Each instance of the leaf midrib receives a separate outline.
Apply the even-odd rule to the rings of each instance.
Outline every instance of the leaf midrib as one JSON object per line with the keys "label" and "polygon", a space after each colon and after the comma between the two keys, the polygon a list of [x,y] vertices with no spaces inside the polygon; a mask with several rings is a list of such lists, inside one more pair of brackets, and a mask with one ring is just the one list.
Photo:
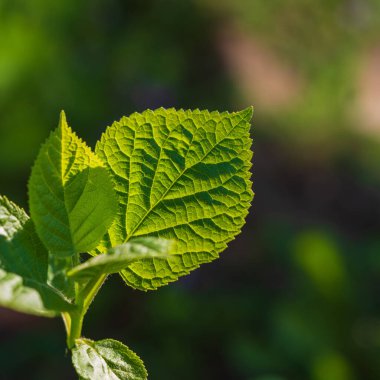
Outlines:
{"label": "leaf midrib", "polygon": [[[212,147],[201,159],[192,165],[184,168],[184,169],[172,183],[170,186],[155,204],[149,208],[149,209],[134,228],[130,234],[125,239],[124,243],[128,242],[134,235],[141,225],[147,218],[152,211],[161,203],[172,188],[179,180],[185,172],[201,162],[206,159],[207,156],[221,143],[232,134],[232,133],[240,124],[244,117],[241,116],[241,118],[231,130],[219,141],[214,145]],[[191,144],[187,153],[191,150],[192,145]],[[129,194],[128,197],[129,200]]]}
{"label": "leaf midrib", "polygon": [[90,341],[86,339],[81,339],[81,341],[88,345],[91,348],[95,351],[98,356],[102,358],[106,365],[109,370],[116,378],[121,380],[121,379],[113,370],[109,364],[109,363],[113,363],[112,362],[106,359],[99,351],[96,347],[96,342]]}
{"label": "leaf midrib", "polygon": [[[73,253],[75,249],[72,228],[70,221],[70,213],[69,213],[66,201],[65,182],[65,177],[68,176],[75,161],[76,157],[76,152],[77,148],[75,151],[75,156],[70,165],[69,164],[67,169],[66,167],[66,172],[65,174],[64,165],[64,155],[65,139],[66,135],[63,131],[65,125],[61,124],[60,133],[61,131],[61,139],[60,143],[61,147],[61,158],[60,162],[61,168],[61,183],[63,191],[63,201],[65,209],[67,216],[68,225],[70,233],[70,237],[72,249]],[[68,132],[70,131],[68,127],[69,126],[65,126]],[[68,140],[69,144],[72,142]],[[63,121],[66,123],[66,120]]]}

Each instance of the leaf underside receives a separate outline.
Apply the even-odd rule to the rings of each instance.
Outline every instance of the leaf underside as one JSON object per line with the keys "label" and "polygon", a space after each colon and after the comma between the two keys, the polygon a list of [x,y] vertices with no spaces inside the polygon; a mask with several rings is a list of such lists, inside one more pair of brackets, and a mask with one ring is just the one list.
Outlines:
{"label": "leaf underside", "polygon": [[147,380],[147,372],[141,359],[132,351],[127,347],[121,343],[111,339],[107,339],[99,341],[93,341],[86,339],[78,339],[75,347],[72,352],[72,358],[74,366],[81,379],[86,380]]}
{"label": "leaf underside", "polygon": [[25,212],[5,197],[0,196],[0,305],[18,311],[36,315],[52,317],[62,311],[71,310],[73,307],[58,291],[47,285],[48,253],[35,232],[33,224]]}
{"label": "leaf underside", "polygon": [[107,165],[114,181],[119,203],[119,207],[116,219],[98,248],[99,252],[106,252],[107,248],[120,245],[135,237],[154,236],[177,241],[176,252],[168,258],[146,258],[132,264],[120,274],[129,286],[142,290],[154,289],[177,279],[204,263],[214,260],[227,245],[241,230],[253,197],[250,168],[252,155],[249,131],[252,109],[231,113],[157,109],[125,117],[108,128],[96,146],[96,153]]}

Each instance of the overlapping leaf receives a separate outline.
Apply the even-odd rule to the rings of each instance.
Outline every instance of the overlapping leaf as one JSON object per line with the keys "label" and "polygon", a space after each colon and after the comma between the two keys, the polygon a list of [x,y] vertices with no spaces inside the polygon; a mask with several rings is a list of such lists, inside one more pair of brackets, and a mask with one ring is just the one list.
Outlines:
{"label": "overlapping leaf", "polygon": [[32,223],[24,211],[4,197],[0,196],[0,305],[15,310],[27,313],[44,316],[54,316],[60,311],[70,310],[74,307],[62,297],[58,291],[47,285],[48,259],[48,253],[36,234]]}
{"label": "overlapping leaf", "polygon": [[104,252],[108,247],[122,244],[135,237],[154,236],[178,241],[176,253],[167,259],[143,259],[130,265],[127,269],[122,271],[122,276],[130,286],[143,290],[154,289],[178,278],[206,262],[212,261],[240,231],[253,196],[250,179],[251,141],[249,134],[252,109],[234,113],[223,113],[203,111],[181,111],[159,109],[125,117],[108,128],[97,145],[96,152],[107,164],[115,183],[119,201],[119,208],[117,218],[105,237],[104,244],[97,248]]}
{"label": "overlapping leaf", "polygon": [[62,112],[58,128],[50,136],[41,149],[32,171],[29,186],[29,194],[31,215],[36,226],[37,231],[41,239],[49,251],[62,258],[88,251],[94,248],[112,223],[116,209],[116,200],[113,189],[113,184],[102,163],[84,142],[75,135],[67,124],[64,114]]}
{"label": "overlapping leaf", "polygon": [[127,347],[121,343],[111,339],[107,339],[95,342],[87,339],[78,339],[75,347],[72,352],[72,358],[74,366],[81,379],[86,380],[147,380],[147,372],[141,359]]}
{"label": "overlapping leaf", "polygon": [[66,271],[79,263],[79,253],[89,251],[95,247],[112,223],[117,207],[117,203],[112,181],[100,159],[75,135],[67,124],[64,113],[62,111],[58,127],[50,136],[41,149],[33,168],[29,184],[29,198],[31,214],[38,234],[50,253],[49,258],[49,283],[61,290],[67,297],[74,298],[74,283],[67,278]]}

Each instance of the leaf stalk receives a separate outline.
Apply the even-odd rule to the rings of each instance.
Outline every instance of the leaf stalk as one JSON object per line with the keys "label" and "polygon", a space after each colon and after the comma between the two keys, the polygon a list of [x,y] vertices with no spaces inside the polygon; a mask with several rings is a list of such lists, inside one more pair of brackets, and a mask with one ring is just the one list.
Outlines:
{"label": "leaf stalk", "polygon": [[73,311],[67,312],[62,313],[62,316],[66,330],[67,336],[67,346],[70,350],[75,347],[76,340],[82,337],[82,333],[83,321],[86,314],[90,305],[101,287],[106,279],[107,275],[102,275],[90,281],[87,284],[77,291],[76,300],[76,307]]}

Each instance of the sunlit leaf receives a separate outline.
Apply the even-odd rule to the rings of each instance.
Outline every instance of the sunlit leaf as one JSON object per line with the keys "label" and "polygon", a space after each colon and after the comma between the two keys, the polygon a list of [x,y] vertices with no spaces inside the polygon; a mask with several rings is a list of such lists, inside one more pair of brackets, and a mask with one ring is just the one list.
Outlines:
{"label": "sunlit leaf", "polygon": [[127,347],[121,343],[111,339],[107,339],[95,342],[87,339],[77,339],[75,347],[72,352],[72,358],[74,366],[81,379],[86,380],[143,380],[147,379],[147,372],[141,359]]}
{"label": "sunlit leaf", "polygon": [[253,196],[250,179],[251,156],[250,122],[252,115],[252,108],[236,113],[223,113],[203,111],[182,111],[159,109],[125,117],[108,128],[97,145],[96,152],[107,164],[116,186],[119,202],[119,208],[116,221],[109,230],[99,250],[104,253],[107,248],[125,243],[134,237],[155,236],[178,241],[176,252],[165,260],[148,259],[132,264],[120,273],[129,286],[143,290],[154,289],[178,278],[205,263],[217,258],[227,245],[241,230]]}
{"label": "sunlit leaf", "polygon": [[66,278],[66,271],[79,263],[79,253],[89,251],[95,247],[112,223],[116,213],[117,205],[112,181],[103,164],[84,142],[78,138],[67,124],[64,113],[61,114],[58,128],[52,133],[41,149],[34,165],[29,183],[29,198],[31,215],[36,227],[37,232],[50,253],[49,262],[49,282],[70,297],[74,297],[74,285]]}
{"label": "sunlit leaf", "polygon": [[50,136],[41,149],[32,171],[29,186],[29,193],[31,214],[39,236],[49,251],[61,257],[72,256],[76,253],[85,252],[95,248],[101,238],[110,226],[114,218],[116,207],[116,200],[113,189],[113,184],[102,163],[84,142],[78,138],[67,124],[64,114],[62,112],[58,128]]}

